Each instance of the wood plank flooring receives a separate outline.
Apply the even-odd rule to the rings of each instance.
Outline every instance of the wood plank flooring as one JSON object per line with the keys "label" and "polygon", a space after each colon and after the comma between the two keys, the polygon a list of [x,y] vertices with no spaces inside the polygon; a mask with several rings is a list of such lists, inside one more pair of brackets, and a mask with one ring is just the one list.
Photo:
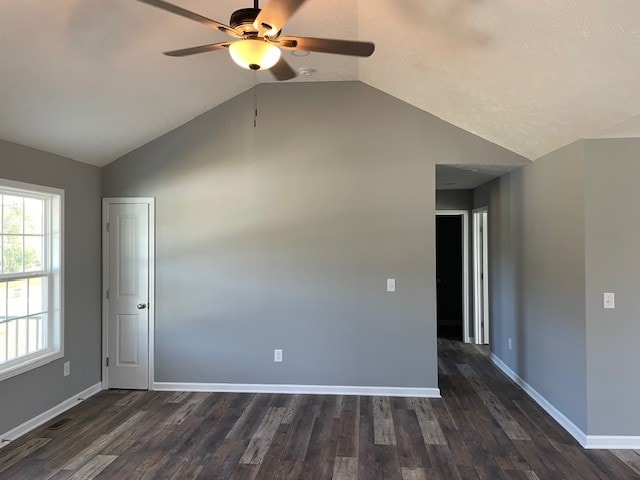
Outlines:
{"label": "wood plank flooring", "polygon": [[[225,394],[119,391],[104,391],[0,450],[0,479],[162,479],[253,480],[317,479],[340,480],[514,479],[527,480],[594,479],[640,479],[640,451],[583,450],[563,429],[488,361],[486,349],[441,339],[439,349],[441,399],[265,394]],[[59,428],[48,428],[62,418],[71,419]]]}

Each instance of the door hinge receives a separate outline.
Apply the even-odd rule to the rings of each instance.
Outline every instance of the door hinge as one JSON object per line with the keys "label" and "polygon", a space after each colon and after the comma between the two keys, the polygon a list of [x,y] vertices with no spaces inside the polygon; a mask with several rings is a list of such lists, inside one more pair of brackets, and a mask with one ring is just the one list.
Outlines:
{"label": "door hinge", "polygon": [[109,299],[110,297],[110,290],[107,290],[106,293],[106,299]]}
{"label": "door hinge", "polygon": [[107,357],[106,360],[106,367],[109,367],[109,357]]}
{"label": "door hinge", "polygon": [[110,224],[108,221],[106,224],[106,231],[109,232],[110,230]]}

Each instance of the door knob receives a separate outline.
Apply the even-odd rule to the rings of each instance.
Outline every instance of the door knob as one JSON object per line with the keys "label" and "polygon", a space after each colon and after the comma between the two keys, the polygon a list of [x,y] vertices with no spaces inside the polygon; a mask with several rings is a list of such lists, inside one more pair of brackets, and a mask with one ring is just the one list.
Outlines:
{"label": "door knob", "polygon": [[145,309],[147,308],[147,304],[145,303],[141,303],[137,305],[137,309],[141,309],[139,310]]}

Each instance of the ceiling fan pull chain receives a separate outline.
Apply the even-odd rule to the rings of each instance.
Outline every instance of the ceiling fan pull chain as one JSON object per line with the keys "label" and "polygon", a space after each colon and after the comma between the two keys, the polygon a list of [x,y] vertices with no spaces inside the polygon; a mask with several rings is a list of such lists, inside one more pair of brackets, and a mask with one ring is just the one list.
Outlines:
{"label": "ceiling fan pull chain", "polygon": [[254,118],[254,128],[258,127],[257,126],[258,107],[257,106],[257,72],[254,71],[253,74],[254,79],[253,90],[253,96]]}

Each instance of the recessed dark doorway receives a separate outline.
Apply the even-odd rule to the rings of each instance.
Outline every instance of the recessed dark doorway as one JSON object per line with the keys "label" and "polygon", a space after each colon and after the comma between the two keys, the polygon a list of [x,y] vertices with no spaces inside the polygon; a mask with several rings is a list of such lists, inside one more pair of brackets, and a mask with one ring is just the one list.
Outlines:
{"label": "recessed dark doorway", "polygon": [[463,309],[463,288],[464,284],[463,273],[463,216],[439,215],[436,218],[436,267],[437,289],[437,327],[438,337],[463,341],[463,322],[464,318]]}

